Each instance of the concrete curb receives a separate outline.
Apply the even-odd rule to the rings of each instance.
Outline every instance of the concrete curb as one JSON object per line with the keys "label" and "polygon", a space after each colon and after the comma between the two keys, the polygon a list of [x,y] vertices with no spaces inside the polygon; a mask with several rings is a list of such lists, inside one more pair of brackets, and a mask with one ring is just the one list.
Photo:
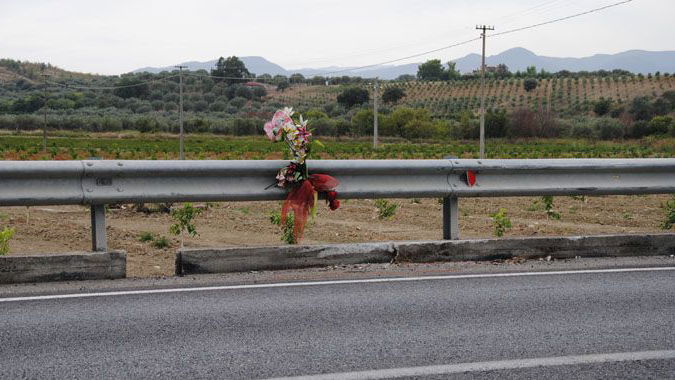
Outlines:
{"label": "concrete curb", "polygon": [[395,256],[393,243],[359,243],[351,244],[312,245],[249,247],[218,248],[206,249],[183,249],[177,253],[176,264],[176,275],[188,274],[240,272],[255,270],[277,270],[348,264],[373,263],[387,263],[392,261]]}
{"label": "concrete curb", "polygon": [[507,259],[515,257],[529,258],[550,257],[558,259],[581,257],[654,256],[675,254],[675,234],[651,234],[649,235],[613,235],[562,237],[535,237],[496,239],[479,239],[473,240],[405,242],[394,244],[397,252],[397,261],[404,262],[465,261],[478,261]]}
{"label": "concrete curb", "polygon": [[654,256],[675,254],[675,234],[652,234],[648,235],[614,235],[567,237],[537,237],[494,239],[425,241],[292,246],[243,247],[198,249],[183,249],[176,254],[176,275],[215,273],[240,272],[256,270],[294,269],[324,266],[369,263],[406,262],[462,261],[479,261],[505,259],[516,257],[533,258],[550,256],[557,259],[581,257]]}
{"label": "concrete curb", "polygon": [[78,253],[51,255],[19,256],[0,256],[0,284],[58,281],[81,280],[117,279],[126,277],[126,251],[111,251],[110,252]]}

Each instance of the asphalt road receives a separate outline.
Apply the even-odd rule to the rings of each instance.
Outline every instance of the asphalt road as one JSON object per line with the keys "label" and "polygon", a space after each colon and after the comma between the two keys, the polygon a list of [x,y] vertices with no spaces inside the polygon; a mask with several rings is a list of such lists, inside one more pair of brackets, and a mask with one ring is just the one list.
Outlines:
{"label": "asphalt road", "polygon": [[594,271],[558,274],[495,274],[409,279],[293,284],[228,286],[202,290],[126,291],[111,295],[0,299],[0,378],[262,378],[322,374],[329,374],[328,378],[379,378],[397,376],[412,378],[675,378],[675,270],[642,270],[613,272]]}

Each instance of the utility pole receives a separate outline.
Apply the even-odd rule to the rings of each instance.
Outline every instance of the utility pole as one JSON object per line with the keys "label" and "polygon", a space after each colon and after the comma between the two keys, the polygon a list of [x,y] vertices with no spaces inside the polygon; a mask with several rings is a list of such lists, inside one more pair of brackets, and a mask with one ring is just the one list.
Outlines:
{"label": "utility pole", "polygon": [[43,151],[47,153],[47,100],[48,96],[47,91],[48,84],[47,83],[47,79],[50,75],[48,74],[43,73],[42,75],[44,80],[44,99],[43,112],[44,116],[43,133]]}
{"label": "utility pole", "polygon": [[482,38],[482,49],[481,72],[481,95],[480,118],[480,159],[484,159],[485,151],[485,83],[485,61],[486,39],[486,30],[494,30],[494,27],[491,27],[484,25],[480,26],[476,26],[476,30],[482,30],[481,36]]}
{"label": "utility pole", "polygon": [[378,93],[379,85],[378,78],[375,78],[374,87],[373,101],[374,111],[374,118],[373,141],[373,148],[377,150],[378,144]]}
{"label": "utility pole", "polygon": [[179,136],[179,154],[180,160],[185,160],[184,147],[184,137],[183,104],[183,84],[182,69],[186,68],[188,67],[179,65],[174,67],[179,68],[179,121],[180,125]]}

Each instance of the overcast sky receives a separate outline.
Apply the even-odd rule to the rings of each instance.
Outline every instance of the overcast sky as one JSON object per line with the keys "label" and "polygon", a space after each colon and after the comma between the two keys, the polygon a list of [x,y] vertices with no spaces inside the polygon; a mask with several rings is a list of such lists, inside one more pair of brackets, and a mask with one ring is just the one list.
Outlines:
{"label": "overcast sky", "polygon": [[[494,24],[497,32],[537,23],[614,3],[620,0],[249,0],[242,1],[224,0],[0,0],[0,57],[51,63],[69,70],[107,74],[119,74],[145,66],[166,66],[190,60],[205,61],[222,56],[262,56],[287,68],[366,65],[406,56],[448,45],[477,36],[476,24]],[[675,28],[672,20],[675,13],[675,0],[634,0],[627,4],[567,21],[530,30],[488,39],[488,56],[519,45],[540,55],[578,57],[601,53],[614,53],[632,49],[655,50],[675,50]],[[436,57],[445,61],[480,51],[480,42],[468,44],[406,61],[415,63]]]}

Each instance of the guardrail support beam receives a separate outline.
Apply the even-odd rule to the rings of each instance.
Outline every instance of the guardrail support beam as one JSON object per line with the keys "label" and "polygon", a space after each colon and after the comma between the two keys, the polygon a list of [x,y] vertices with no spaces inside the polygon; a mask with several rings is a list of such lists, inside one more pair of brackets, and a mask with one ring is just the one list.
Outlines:
{"label": "guardrail support beam", "polygon": [[458,197],[443,197],[443,239],[448,240],[459,240],[459,225],[458,218],[459,214],[458,205]]}
{"label": "guardrail support beam", "polygon": [[105,205],[90,205],[91,215],[92,246],[92,251],[107,251],[106,225],[105,214]]}

